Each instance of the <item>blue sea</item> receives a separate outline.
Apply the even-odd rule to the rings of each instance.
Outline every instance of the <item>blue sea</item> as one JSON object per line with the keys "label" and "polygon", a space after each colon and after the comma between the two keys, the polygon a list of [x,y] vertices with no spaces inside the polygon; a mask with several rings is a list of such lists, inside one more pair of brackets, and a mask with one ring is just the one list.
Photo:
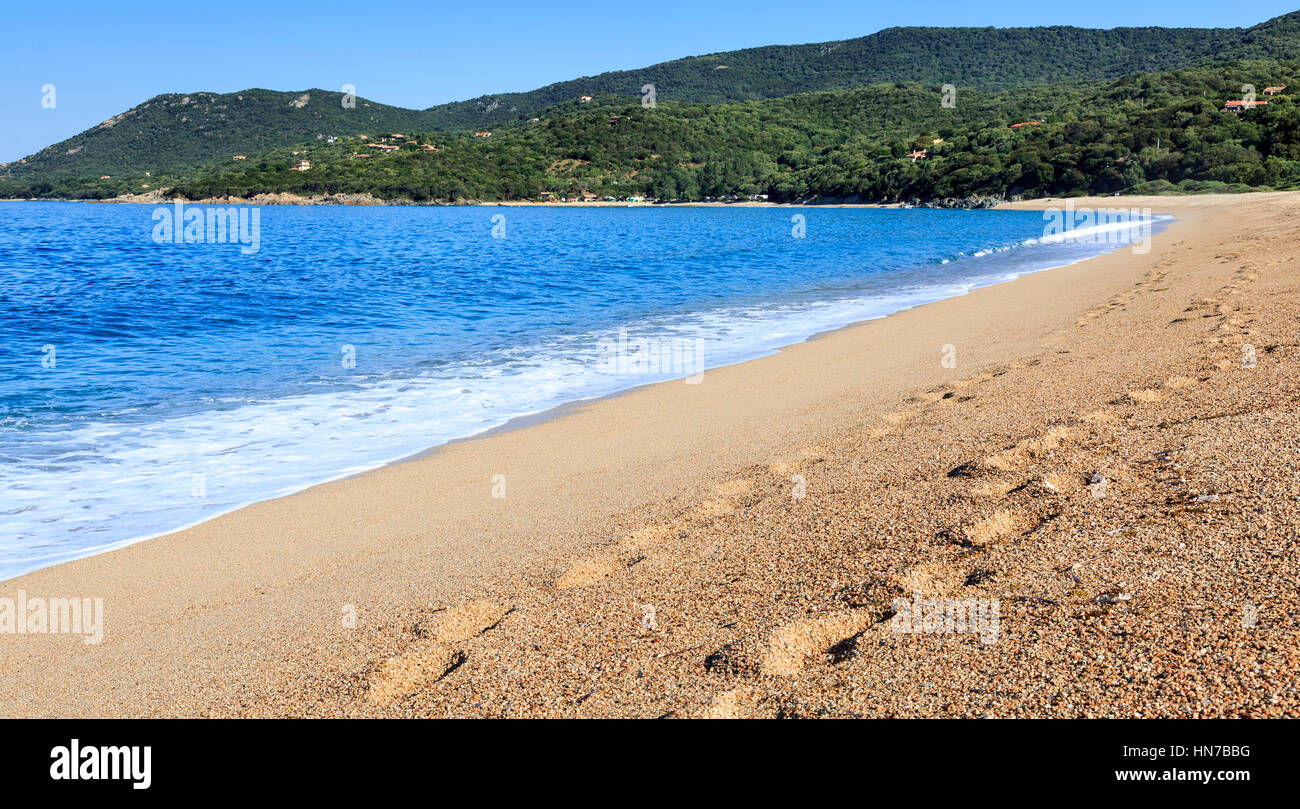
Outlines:
{"label": "blue sea", "polygon": [[193,244],[157,231],[171,206],[0,202],[0,579],[172,531],[244,505],[366,470],[561,404],[699,371],[697,367],[607,361],[610,346],[690,346],[697,365],[710,368],[761,356],[818,333],[1117,249],[1115,242],[1045,238],[1044,215],[1039,212],[745,207],[265,207],[258,209],[256,243],[226,243],[205,232]]}

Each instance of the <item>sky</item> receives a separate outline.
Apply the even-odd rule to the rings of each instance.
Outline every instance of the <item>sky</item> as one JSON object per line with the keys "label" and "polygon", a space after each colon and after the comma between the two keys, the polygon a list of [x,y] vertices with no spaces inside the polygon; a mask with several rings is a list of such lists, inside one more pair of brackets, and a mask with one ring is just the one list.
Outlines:
{"label": "sky", "polygon": [[[1145,0],[1093,0],[1088,3],[1045,3],[1040,0],[928,0],[924,3],[869,0],[658,0],[654,3],[493,0],[486,2],[318,0],[288,4],[239,0],[152,2],[148,0],[66,0],[55,5],[8,0],[0,21],[0,162],[15,160],[73,135],[163,92],[231,92],[253,87],[284,90],[355,88],[359,97],[416,109],[497,92],[524,91],[558,81],[614,70],[636,68],[681,57],[770,44],[794,44],[854,38],[894,26],[1000,26],[1072,25],[1101,28],[1122,26],[1245,27],[1300,8],[1300,0]],[[44,103],[47,85],[54,85],[53,106]]]}

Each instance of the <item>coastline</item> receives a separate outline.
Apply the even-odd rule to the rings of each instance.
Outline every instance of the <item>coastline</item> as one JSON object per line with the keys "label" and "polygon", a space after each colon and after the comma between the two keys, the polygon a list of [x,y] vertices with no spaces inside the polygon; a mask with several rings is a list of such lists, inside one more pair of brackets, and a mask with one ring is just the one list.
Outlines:
{"label": "coastline", "polygon": [[[257,194],[252,197],[212,197],[183,201],[188,205],[299,205],[308,206],[321,205],[371,207],[536,207],[557,209],[602,207],[623,208],[723,207],[904,209],[913,208],[970,209],[970,206],[934,205],[934,200],[915,206],[900,202],[838,202],[810,200],[787,202],[753,201],[749,200],[665,202],[655,201],[570,201],[508,200],[496,201],[464,200],[451,203],[384,199],[368,194],[343,194],[304,196],[283,192]],[[995,197],[984,198],[997,204],[978,206],[985,209],[1022,210],[1037,210],[1057,204],[1085,202],[1097,208],[1125,208],[1135,201],[1143,201],[1146,207],[1168,204],[1181,207],[1181,200],[1206,200],[1292,193],[1284,191],[1225,193],[1192,193],[1149,196],[1071,197],[1067,198],[1047,197],[1009,201]],[[148,193],[123,195],[114,198],[85,200],[30,198],[0,199],[0,202],[82,202],[96,204],[129,204],[156,205],[171,204],[174,200],[162,195],[163,188]]]}
{"label": "coastline", "polygon": [[[903,203],[820,203],[807,201],[783,203],[755,201],[632,202],[624,201],[599,201],[548,202],[529,200],[488,201],[468,200],[454,203],[434,202],[417,202],[406,200],[387,200],[366,194],[301,196],[287,193],[262,193],[249,198],[233,197],[212,197],[195,200],[185,200],[186,205],[329,205],[395,207],[541,207],[557,209],[603,207],[661,208],[668,207],[777,207],[802,208],[904,208]],[[158,194],[140,194],[97,200],[68,200],[20,199],[0,201],[24,201],[37,202],[60,201],[79,201],[108,204],[141,204],[152,205],[171,204],[173,200]]]}
{"label": "coastline", "polygon": [[[168,525],[153,525],[134,534],[105,539],[95,546],[60,551],[28,563],[37,566],[0,565],[0,584],[47,567],[62,564],[192,529],[209,521],[259,503],[284,498],[313,487],[361,476],[380,468],[428,456],[447,444],[457,443],[542,422],[582,406],[659,383],[632,376],[624,378],[624,387],[595,394],[579,390],[570,391],[571,398],[534,402],[518,410],[498,414],[496,420],[464,433],[439,436],[433,443],[391,450],[375,461],[375,456],[338,466],[318,468],[311,474],[269,492],[250,490],[237,500],[228,500],[215,510]],[[802,326],[785,334],[780,342],[763,343],[713,360],[714,364],[704,364],[701,371],[709,371],[769,356],[796,344],[953,297],[968,294],[973,290],[1010,282],[1026,275],[1049,271],[1087,260],[1088,256],[1060,255],[1028,263],[1020,262],[1012,269],[987,266],[979,273],[969,275],[955,286],[937,282],[907,297],[895,299],[887,306],[873,306],[874,298],[863,299],[852,319],[842,315]],[[1105,241],[1095,249],[1108,252],[1126,249],[1122,244]],[[1166,221],[1153,222],[1146,233],[1158,233],[1168,225]],[[975,252],[972,258],[998,253],[1006,247]],[[1010,246],[1023,247],[1033,239]],[[829,206],[834,207],[879,207],[875,206]]]}
{"label": "coastline", "polygon": [[[1075,205],[1143,205],[1178,216],[1146,256],[1120,251],[832,331],[755,360],[710,370],[705,384],[659,383],[569,405],[547,417],[443,445],[415,458],[225,514],[192,528],[5,581],[3,590],[104,597],[105,641],[93,647],[58,637],[0,637],[0,658],[17,676],[0,690],[0,713],[7,715],[272,715],[465,714],[471,690],[497,695],[485,713],[616,714],[612,693],[574,703],[510,699],[526,692],[478,670],[516,647],[488,647],[551,630],[556,646],[585,661],[606,655],[671,653],[690,632],[663,609],[664,630],[641,632],[608,581],[622,576],[610,549],[653,528],[718,544],[717,531],[746,534],[749,499],[760,489],[788,487],[787,474],[762,476],[761,469],[809,470],[854,441],[890,445],[892,452],[875,459],[873,490],[898,477],[896,470],[979,442],[1003,440],[1059,404],[1032,395],[942,435],[901,442],[902,425],[928,420],[944,402],[958,408],[967,389],[1024,374],[1046,374],[1064,353],[1096,353],[1097,368],[1053,370],[1046,378],[1069,393],[1069,414],[1103,407],[1115,393],[1108,374],[1151,377],[1115,346],[1074,345],[1107,299],[1143,291],[1122,304],[1140,333],[1188,304],[1148,280],[1179,245],[1234,246],[1269,217],[1300,206],[1300,194],[1075,199]],[[414,655],[424,640],[417,628],[464,604],[479,604],[471,613],[495,614],[485,603],[514,607],[491,621],[492,632],[451,640],[463,662],[443,681],[419,682],[399,699],[380,704],[369,698],[386,658]],[[685,587],[698,583],[709,563],[673,564],[671,543],[632,542],[640,559],[625,567]],[[666,664],[651,680],[679,683],[681,712],[693,714],[717,702],[696,680]],[[751,593],[756,608],[738,622],[770,634],[799,605]],[[1178,284],[1185,300],[1237,268],[1211,259]],[[568,617],[545,626],[521,626],[545,612],[584,616],[593,636],[564,632]],[[937,348],[958,345],[958,368],[941,368]],[[1174,359],[1177,342],[1129,349]],[[644,714],[650,693],[615,703]],[[32,690],[42,667],[79,676],[55,677]],[[491,497],[495,474],[505,474],[506,497]],[[765,701],[740,694],[727,703],[752,708]],[[356,610],[358,627],[339,626],[348,604]],[[557,695],[572,685],[558,670],[551,677]],[[1038,200],[1004,207],[1041,208],[1060,201]],[[909,537],[914,551],[926,545],[921,532]],[[769,506],[790,506],[778,493]],[[821,494],[838,510],[834,491]]]}

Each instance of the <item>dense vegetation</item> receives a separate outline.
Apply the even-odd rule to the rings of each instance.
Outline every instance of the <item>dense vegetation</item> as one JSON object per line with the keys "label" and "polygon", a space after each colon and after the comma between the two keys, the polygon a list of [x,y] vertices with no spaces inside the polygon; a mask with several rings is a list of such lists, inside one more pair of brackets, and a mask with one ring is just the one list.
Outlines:
{"label": "dense vegetation", "polygon": [[417,111],[387,106],[358,98],[354,109],[342,106],[340,93],[318,90],[295,93],[252,89],[230,94],[197,93],[160,95],[87,131],[15,163],[0,166],[0,183],[21,193],[99,196],[171,185],[176,180],[225,163],[238,154],[250,156],[320,138],[387,132],[498,129],[586,95],[639,96],[643,84],[654,83],[658,101],[716,104],[783,97],[800,93],[857,89],[886,82],[905,81],[931,86],[954,84],[963,91],[1006,92],[1029,86],[1069,84],[1241,59],[1300,59],[1300,15],[1299,11],[1246,29],[1126,28],[1099,30],[1059,27],[1002,29],[988,28],[895,28],[857,39],[809,45],[763,47],[678,60],[638,70],[608,73],[547,86],[530,92],[486,97]]}
{"label": "dense vegetation", "polygon": [[[602,96],[589,104],[566,104],[544,112],[537,122],[510,126],[482,139],[466,134],[410,133],[385,145],[397,151],[380,153],[360,138],[269,153],[255,163],[178,183],[175,192],[193,199],[281,192],[297,194],[365,194],[421,202],[595,196],[691,200],[763,194],[777,201],[818,198],[903,201],[989,195],[1036,196],[1293,187],[1300,183],[1300,110],[1287,94],[1271,97],[1270,104],[1238,114],[1223,111],[1224,102],[1240,95],[1242,85],[1296,84],[1300,63],[1252,62],[1137,76],[1103,83],[992,94],[962,93],[954,109],[942,108],[940,88],[903,84],[724,105],[663,103],[649,110],[633,100]],[[311,161],[310,171],[292,171],[302,158]],[[925,158],[908,157],[915,150],[925,150]]]}
{"label": "dense vegetation", "polygon": [[[354,109],[343,106],[341,93],[264,91],[159,96],[86,132],[0,170],[0,197],[102,198],[167,189],[190,198],[272,193],[373,195],[384,199],[435,202],[588,196],[693,200],[762,194],[776,200],[827,198],[889,201],[1005,194],[1026,196],[1290,187],[1300,182],[1296,108],[1286,93],[1239,115],[1224,111],[1223,102],[1239,97],[1243,86],[1298,85],[1300,11],[1249,29],[891,29],[861,39],[823,45],[750,49],[557,85],[497,105],[491,116],[510,115],[486,137],[447,128],[472,107],[448,105],[421,113],[357,99]],[[657,84],[658,106],[642,107],[636,94],[645,80]],[[1198,64],[1172,71],[1134,73],[1134,67],[1170,62]],[[892,73],[921,80],[859,86],[869,78]],[[958,84],[955,107],[942,105],[942,83]],[[1235,54],[1267,59],[1199,64]],[[554,95],[557,103],[529,109]],[[312,168],[294,171],[303,158]]]}
{"label": "dense vegetation", "polygon": [[341,93],[312,90],[299,93],[255,89],[229,94],[200,93],[160,95],[97,126],[1,169],[0,178],[53,184],[80,179],[97,188],[103,174],[118,182],[101,184],[127,191],[126,181],[149,174],[160,178],[227,162],[236,154],[253,155],[278,147],[314,139],[376,131],[397,131],[427,124],[428,116],[422,112],[383,105],[357,97],[353,108],[343,108]]}
{"label": "dense vegetation", "polygon": [[1027,85],[1093,80],[1242,59],[1300,59],[1300,11],[1246,29],[1124,28],[1102,30],[1067,27],[1009,28],[889,28],[869,36],[837,42],[792,46],[770,46],[681,59],[636,70],[611,72],[554,84],[530,92],[501,94],[432,107],[432,129],[479,128],[535,114],[536,110],[585,94],[638,95],[643,84],[654,84],[658,99],[711,104],[778,97],[812,91],[854,89],[884,82],[905,81],[996,91]]}

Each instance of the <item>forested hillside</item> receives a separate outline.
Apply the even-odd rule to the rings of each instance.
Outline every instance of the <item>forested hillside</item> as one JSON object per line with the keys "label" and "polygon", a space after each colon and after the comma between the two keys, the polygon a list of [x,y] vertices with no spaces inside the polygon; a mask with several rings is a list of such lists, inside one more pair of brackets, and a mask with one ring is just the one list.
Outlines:
{"label": "forested hillside", "polygon": [[1244,59],[1300,59],[1300,15],[1299,11],[1246,29],[1128,28],[1101,30],[1060,27],[1030,28],[892,28],[862,38],[808,45],[763,47],[681,59],[637,70],[615,72],[559,83],[524,93],[504,94],[434,107],[423,111],[392,107],[359,98],[351,109],[341,104],[341,93],[318,90],[283,92],[252,89],[230,94],[199,93],[159,95],[76,136],[0,168],[0,183],[21,193],[94,196],[169,184],[230,162],[236,155],[248,156],[311,141],[382,132],[485,130],[522,122],[558,105],[577,104],[581,96],[617,95],[639,97],[643,84],[653,84],[658,102],[725,104],[825,91],[855,90],[886,83],[907,82],[928,86],[955,85],[959,92],[1010,93],[1033,87],[1076,85],[1138,74]]}
{"label": "forested hillside", "polygon": [[533,113],[537,109],[585,94],[607,93],[637,96],[643,84],[654,84],[658,99],[710,103],[770,98],[810,91],[852,89],[884,82],[909,81],[995,91],[1027,85],[1101,79],[1239,59],[1300,58],[1300,11],[1245,29],[1143,28],[1087,29],[1061,26],[1029,28],[889,28],[869,36],[837,42],[756,48],[681,59],[636,70],[611,72],[554,84],[530,92],[498,94],[431,108],[434,129],[479,128]]}
{"label": "forested hillside", "polygon": [[[375,147],[361,138],[270,153],[255,163],[180,183],[176,192],[192,199],[280,192],[299,194],[371,194],[388,200],[444,201],[643,196],[664,200],[693,200],[765,194],[777,201],[820,198],[903,201],[986,195],[1032,196],[1292,187],[1300,182],[1300,111],[1286,92],[1269,98],[1269,103],[1237,114],[1223,109],[1245,84],[1298,86],[1300,62],[1250,62],[1143,75],[1081,87],[1040,88],[1017,92],[960,94],[956,108],[942,107],[940,88],[909,83],[725,105],[661,103],[653,109],[613,96],[551,108],[536,120],[494,131],[490,137],[432,132],[410,134]],[[303,158],[312,164],[308,171],[294,171]]]}
{"label": "forested hillside", "polygon": [[198,93],[161,95],[23,160],[0,168],[0,177],[50,183],[75,178],[96,179],[104,175],[170,174],[215,165],[230,160],[234,154],[255,154],[275,147],[341,135],[428,126],[428,114],[355,98],[355,107],[344,108],[341,93],[318,90],[287,92],[252,89],[230,94]]}

